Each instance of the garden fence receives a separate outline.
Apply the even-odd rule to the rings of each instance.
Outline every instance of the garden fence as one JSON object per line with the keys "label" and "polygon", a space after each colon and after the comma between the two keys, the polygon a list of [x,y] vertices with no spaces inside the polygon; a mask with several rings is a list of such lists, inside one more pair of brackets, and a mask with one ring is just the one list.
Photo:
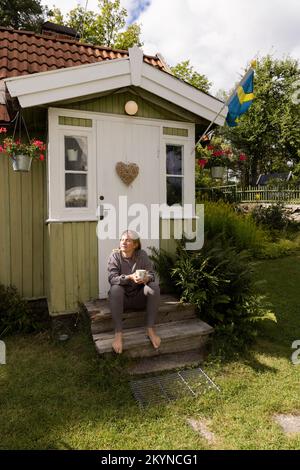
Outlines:
{"label": "garden fence", "polygon": [[279,201],[293,203],[300,203],[300,187],[296,188],[288,186],[284,188],[277,187],[257,186],[238,187],[237,185],[228,185],[226,186],[222,186],[207,188],[198,188],[197,193],[200,199],[217,200],[221,198],[233,202],[275,202]]}

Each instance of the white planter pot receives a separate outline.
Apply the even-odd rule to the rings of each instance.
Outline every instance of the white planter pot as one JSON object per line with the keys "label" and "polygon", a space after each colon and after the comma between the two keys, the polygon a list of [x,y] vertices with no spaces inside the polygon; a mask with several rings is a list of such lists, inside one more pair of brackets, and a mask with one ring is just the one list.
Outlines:
{"label": "white planter pot", "polygon": [[69,161],[77,161],[78,157],[78,149],[68,149],[67,152],[67,156]]}
{"label": "white planter pot", "polygon": [[33,158],[26,155],[22,155],[20,154],[18,155],[14,155],[12,158],[12,162],[13,170],[15,171],[19,171],[26,172],[30,171],[32,159]]}
{"label": "white planter pot", "polygon": [[222,179],[224,175],[225,171],[225,167],[221,167],[221,166],[219,167],[212,167],[211,170],[211,174],[213,178],[215,178]]}

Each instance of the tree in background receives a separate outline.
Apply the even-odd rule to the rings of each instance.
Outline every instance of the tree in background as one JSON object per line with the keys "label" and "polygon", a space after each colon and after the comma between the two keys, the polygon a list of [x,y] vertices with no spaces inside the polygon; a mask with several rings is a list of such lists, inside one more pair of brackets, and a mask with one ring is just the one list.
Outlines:
{"label": "tree in background", "polygon": [[[51,16],[49,16],[49,20],[57,24],[64,25],[74,29],[81,35],[81,41],[90,43],[95,44],[99,39],[99,34],[97,30],[97,16],[94,12],[89,10],[85,11],[85,9],[79,6],[76,7],[68,12],[65,19],[59,8],[54,8],[51,12]],[[99,41],[98,44],[102,44]]]}
{"label": "tree in background", "polygon": [[293,162],[296,166],[300,161],[300,125],[300,104],[293,99],[295,92],[295,85],[300,78],[299,62],[289,57],[282,59],[275,59],[269,55],[258,60],[255,72],[254,92],[255,98],[251,107],[240,119],[238,125],[232,128],[225,125],[221,132],[225,138],[229,140],[234,147],[248,156],[247,171],[247,180],[253,184],[259,173],[282,171],[288,171],[288,162]]}
{"label": "tree in background", "polygon": [[141,26],[136,23],[132,23],[134,24],[129,25],[126,31],[122,32],[117,35],[116,40],[114,44],[114,48],[119,49],[123,49],[127,50],[131,47],[135,45],[139,47],[141,47],[143,44],[140,39],[141,31]]}
{"label": "tree in background", "polygon": [[42,6],[40,0],[1,0],[0,5],[0,26],[10,26],[16,29],[32,30],[30,31],[40,32],[42,23],[44,22],[49,8]]}
{"label": "tree in background", "polygon": [[141,46],[142,44],[140,39],[141,29],[139,25],[135,23],[129,25],[127,29],[122,31],[126,24],[127,10],[120,6],[120,0],[111,1],[109,0],[99,0],[98,4],[100,11],[99,15],[89,10],[85,11],[82,7],[78,6],[66,14],[66,20],[59,9],[55,8],[50,12],[49,19],[57,24],[65,25],[75,29],[81,34],[81,41],[99,45],[121,49],[127,49],[135,45]]}
{"label": "tree in background", "polygon": [[194,70],[193,66],[191,66],[189,60],[185,60],[172,67],[171,68],[172,73],[177,77],[189,83],[200,90],[204,92],[208,93],[212,84],[207,78],[206,76],[201,74]]}

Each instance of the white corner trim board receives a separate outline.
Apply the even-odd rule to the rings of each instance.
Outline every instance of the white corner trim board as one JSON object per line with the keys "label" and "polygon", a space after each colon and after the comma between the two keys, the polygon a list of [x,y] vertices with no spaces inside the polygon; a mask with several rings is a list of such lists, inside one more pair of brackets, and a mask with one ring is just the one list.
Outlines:
{"label": "white corner trim board", "polygon": [[138,88],[141,84],[142,77],[143,55],[143,51],[138,47],[136,46],[132,48],[129,48],[129,56],[131,72],[131,82],[133,86],[138,86]]}
{"label": "white corner trim board", "polygon": [[[18,77],[14,77],[4,80],[11,96],[18,97],[21,107],[25,108],[45,104],[61,101],[78,97],[82,97],[119,88],[124,88],[132,85],[137,86],[193,113],[208,120],[213,120],[223,107],[223,103],[217,99],[200,91],[181,80],[148,64],[143,62],[143,51],[136,46],[129,50],[129,58],[98,62],[93,64],[84,65]],[[226,106],[215,122],[223,126],[227,111]]]}

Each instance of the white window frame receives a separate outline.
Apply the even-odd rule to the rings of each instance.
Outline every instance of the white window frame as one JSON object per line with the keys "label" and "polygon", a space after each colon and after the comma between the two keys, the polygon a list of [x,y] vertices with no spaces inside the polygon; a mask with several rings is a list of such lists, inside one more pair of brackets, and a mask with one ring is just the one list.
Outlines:
{"label": "white window frame", "polygon": [[[92,120],[92,127],[85,127],[69,125],[63,125],[58,122],[59,116],[78,117],[78,113],[65,113],[64,111],[49,109],[49,134],[48,157],[48,179],[49,201],[49,215],[48,222],[53,221],[97,221],[96,212],[96,152],[94,124]],[[87,187],[88,203],[87,207],[65,207],[65,153],[64,136],[73,136],[86,137],[88,149],[87,172]]]}
{"label": "white window frame", "polygon": [[[182,149],[181,158],[181,170],[182,170],[181,174],[171,174],[166,172],[166,182],[168,178],[178,178],[182,180],[182,186],[181,184],[182,191],[182,195],[181,200],[183,201],[179,204],[181,207],[184,202],[185,189],[184,185],[185,179],[185,171],[184,164],[185,158],[186,146],[183,144],[178,144],[171,143],[173,144],[166,143],[165,145],[166,159],[166,164],[167,162],[167,148],[168,146],[179,147]],[[166,203],[167,201],[167,182],[166,184]]]}
{"label": "white window frame", "polygon": [[[167,151],[167,145],[181,146],[183,147],[182,170],[183,186],[182,184],[182,204],[192,204],[192,214],[195,215],[195,144],[194,146],[195,138],[195,129],[194,125],[186,125],[186,123],[182,123],[181,126],[178,124],[169,126],[176,128],[188,128],[188,137],[178,136],[162,135],[161,144],[161,177],[162,199],[161,203],[167,204],[167,173],[166,169]],[[182,206],[178,205],[178,206],[169,206],[172,210],[161,211],[162,218],[182,218]],[[173,209],[176,207],[176,211]]]}

